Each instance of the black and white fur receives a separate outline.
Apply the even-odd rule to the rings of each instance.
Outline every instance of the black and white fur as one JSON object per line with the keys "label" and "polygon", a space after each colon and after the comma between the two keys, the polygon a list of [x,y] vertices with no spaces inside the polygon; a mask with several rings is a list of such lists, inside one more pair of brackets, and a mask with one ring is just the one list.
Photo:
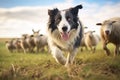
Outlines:
{"label": "black and white fur", "polygon": [[[49,20],[47,29],[48,31],[48,43],[51,50],[51,52],[53,56],[57,62],[62,64],[66,66],[66,67],[73,63],[74,58],[77,52],[76,52],[78,48],[80,45],[81,40],[83,35],[83,31],[81,22],[79,21],[78,14],[79,9],[82,9],[82,5],[77,5],[79,6],[75,6],[75,7],[63,10],[59,10],[56,8],[52,10],[48,10]],[[68,55],[66,59],[65,56],[64,58],[63,51],[68,52]]]}

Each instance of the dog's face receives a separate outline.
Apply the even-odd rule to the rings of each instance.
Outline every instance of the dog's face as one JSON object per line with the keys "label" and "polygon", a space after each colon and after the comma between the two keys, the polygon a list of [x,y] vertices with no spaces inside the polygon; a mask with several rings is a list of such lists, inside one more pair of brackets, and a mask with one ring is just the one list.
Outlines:
{"label": "dog's face", "polygon": [[51,33],[57,30],[63,40],[65,40],[65,41],[69,39],[71,31],[77,30],[78,28],[79,23],[78,22],[78,10],[82,8],[82,5],[80,5],[76,6],[76,7],[64,10],[61,10],[61,11],[57,9],[57,8],[52,10],[48,10],[49,20],[48,26],[50,30],[51,28]]}

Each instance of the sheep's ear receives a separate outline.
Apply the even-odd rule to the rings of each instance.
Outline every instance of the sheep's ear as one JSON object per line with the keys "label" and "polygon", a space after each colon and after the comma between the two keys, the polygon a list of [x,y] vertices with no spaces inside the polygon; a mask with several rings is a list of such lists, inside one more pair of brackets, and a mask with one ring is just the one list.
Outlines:
{"label": "sheep's ear", "polygon": [[56,8],[52,10],[48,9],[48,14],[49,16],[53,16],[56,15],[59,10]]}
{"label": "sheep's ear", "polygon": [[30,35],[30,37],[34,37],[34,35]]}
{"label": "sheep's ear", "polygon": [[32,30],[34,32],[35,32],[33,28]]}
{"label": "sheep's ear", "polygon": [[102,23],[98,23],[95,25],[102,25]]}
{"label": "sheep's ear", "polygon": [[112,21],[112,24],[116,22],[117,21]]}
{"label": "sheep's ear", "polygon": [[84,29],[85,29],[89,28],[85,26]]}
{"label": "sheep's ear", "polygon": [[72,8],[71,9],[72,14],[77,16],[78,14],[79,9],[82,9],[84,7],[82,5],[78,5]]}
{"label": "sheep's ear", "polygon": [[43,34],[40,34],[40,36],[43,36]]}
{"label": "sheep's ear", "polygon": [[41,31],[39,30],[36,32],[39,33]]}
{"label": "sheep's ear", "polygon": [[5,43],[8,43],[8,41],[5,41]]}
{"label": "sheep's ear", "polygon": [[113,21],[109,24],[111,25],[117,21]]}
{"label": "sheep's ear", "polygon": [[93,34],[95,31],[92,31]]}
{"label": "sheep's ear", "polygon": [[86,34],[87,34],[87,32],[83,33]]}

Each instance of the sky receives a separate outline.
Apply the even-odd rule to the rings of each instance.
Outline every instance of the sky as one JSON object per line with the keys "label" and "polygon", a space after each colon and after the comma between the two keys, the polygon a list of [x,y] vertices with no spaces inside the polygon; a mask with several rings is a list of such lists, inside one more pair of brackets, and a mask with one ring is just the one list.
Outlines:
{"label": "sky", "polygon": [[22,34],[32,34],[32,29],[36,30],[34,31],[40,30],[40,33],[45,34],[47,33],[46,30],[48,20],[48,16],[49,17],[47,13],[48,9],[59,8],[60,10],[75,6],[81,4],[83,5],[83,9],[79,10],[79,17],[83,24],[83,25],[88,27],[89,28],[85,31],[90,30],[95,30],[98,35],[100,27],[95,25],[96,23],[101,22],[102,22],[107,19],[114,17],[120,17],[120,0],[0,0],[0,38],[9,37],[17,37],[15,38],[21,37]]}

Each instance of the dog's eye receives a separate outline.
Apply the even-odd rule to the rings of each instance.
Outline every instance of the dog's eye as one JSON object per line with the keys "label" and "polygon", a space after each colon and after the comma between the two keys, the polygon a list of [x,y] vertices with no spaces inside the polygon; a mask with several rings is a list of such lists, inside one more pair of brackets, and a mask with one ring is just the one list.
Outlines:
{"label": "dog's eye", "polygon": [[57,19],[58,23],[61,19],[61,17],[58,17]]}
{"label": "dog's eye", "polygon": [[56,20],[60,21],[62,19],[59,18]]}
{"label": "dog's eye", "polygon": [[68,20],[66,21],[71,21],[71,18],[69,17],[65,18]]}

